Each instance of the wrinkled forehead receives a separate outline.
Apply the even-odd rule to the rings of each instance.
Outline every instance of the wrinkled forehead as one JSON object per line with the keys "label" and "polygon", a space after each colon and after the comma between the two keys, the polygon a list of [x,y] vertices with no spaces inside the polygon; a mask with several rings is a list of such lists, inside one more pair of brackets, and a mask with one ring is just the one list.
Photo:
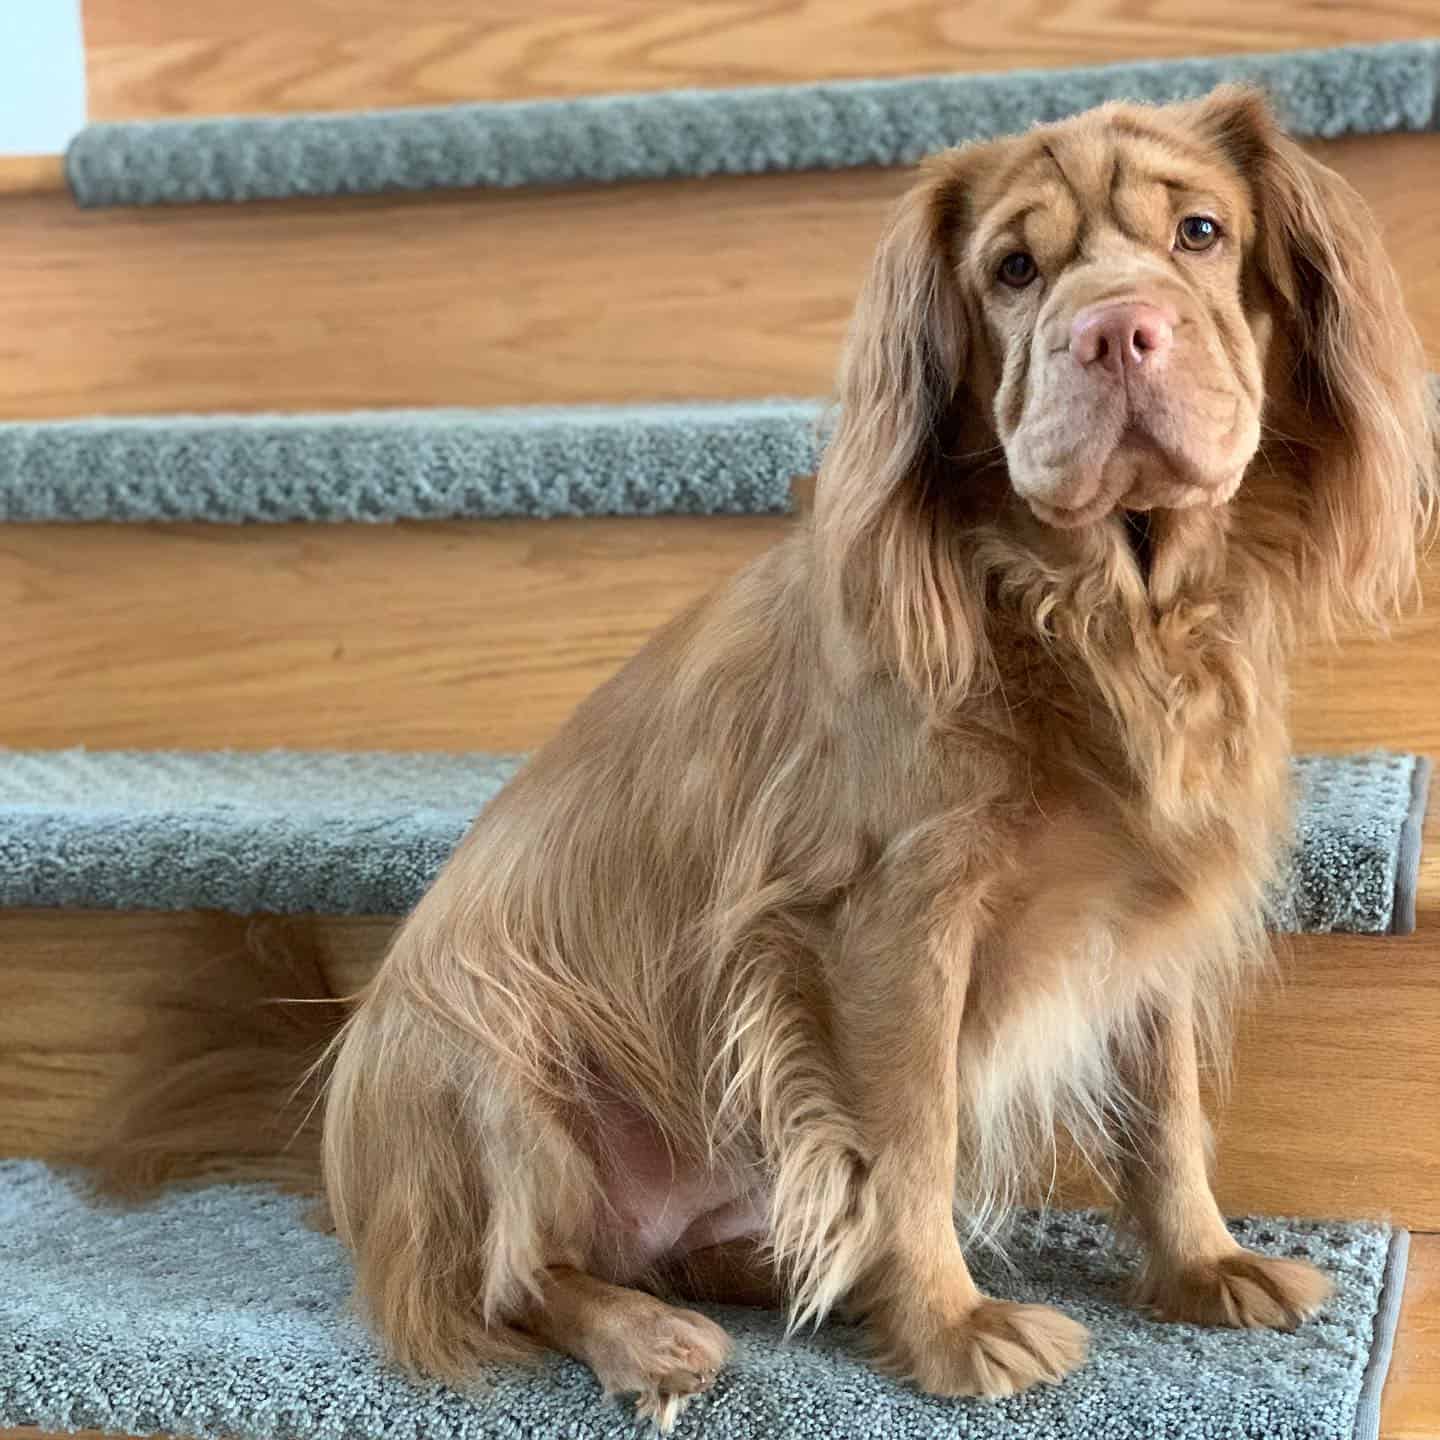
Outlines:
{"label": "wrinkled forehead", "polygon": [[1198,212],[1214,217],[1245,247],[1253,227],[1251,200],[1246,182],[1215,147],[1185,129],[1178,110],[1109,106],[996,145],[976,168],[968,192],[967,253],[978,259],[989,258],[998,246],[1018,246],[1061,263],[1107,236],[1149,247],[1169,248],[1177,219]]}

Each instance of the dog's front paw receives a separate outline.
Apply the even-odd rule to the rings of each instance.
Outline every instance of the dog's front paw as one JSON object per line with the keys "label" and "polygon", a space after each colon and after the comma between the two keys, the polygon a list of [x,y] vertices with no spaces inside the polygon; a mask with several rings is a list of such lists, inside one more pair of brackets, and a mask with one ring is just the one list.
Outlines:
{"label": "dog's front paw", "polygon": [[1000,1398],[1018,1393],[1037,1383],[1057,1383],[1085,1362],[1089,1336],[1085,1327],[1051,1307],[986,1300],[960,1320],[934,1332],[923,1344],[903,1344],[890,1350],[886,1367],[911,1379],[920,1389],[935,1395]]}
{"label": "dog's front paw", "polygon": [[1330,1280],[1306,1261],[1271,1258],[1243,1249],[1217,1259],[1149,1272],[1142,1282],[1138,1301],[1162,1319],[1212,1326],[1291,1330],[1316,1313],[1332,1292]]}

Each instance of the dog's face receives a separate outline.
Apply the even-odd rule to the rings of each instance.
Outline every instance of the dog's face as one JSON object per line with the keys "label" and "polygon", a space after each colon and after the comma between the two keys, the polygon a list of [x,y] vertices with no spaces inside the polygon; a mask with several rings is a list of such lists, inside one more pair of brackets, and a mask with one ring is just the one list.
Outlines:
{"label": "dog's face", "polygon": [[829,595],[888,650],[888,663],[921,692],[954,697],[979,664],[989,595],[974,573],[981,556],[1045,551],[1040,574],[1068,564],[1113,569],[1125,542],[1119,509],[1223,507],[1222,533],[1243,536],[1276,588],[1309,624],[1383,620],[1414,587],[1417,523],[1434,491],[1436,446],[1423,350],[1372,216],[1345,181],[1286,137],[1258,93],[1225,86],[1205,99],[1166,107],[1113,105],[1009,140],[949,150],[928,161],[885,232],[855,312],[840,378],[840,419],[816,484],[815,527]]}
{"label": "dog's face", "polygon": [[1114,510],[1224,503],[1234,494],[1259,444],[1268,313],[1245,304],[1256,229],[1249,186],[1218,143],[1189,135],[1172,112],[1108,108],[1018,139],[961,153],[951,180],[964,183],[964,214],[952,228],[953,264],[971,310],[967,381],[974,398],[989,407],[1014,489],[1042,520],[1057,526],[1080,526]]}

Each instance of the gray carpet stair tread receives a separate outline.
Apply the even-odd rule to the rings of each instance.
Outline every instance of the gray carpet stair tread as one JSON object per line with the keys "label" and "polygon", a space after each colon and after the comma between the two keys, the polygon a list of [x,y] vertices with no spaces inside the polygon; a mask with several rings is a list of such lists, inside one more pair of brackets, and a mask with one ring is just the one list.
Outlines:
{"label": "gray carpet stair tread", "polygon": [[[163,910],[214,908],[239,913],[395,914],[414,905],[474,817],[521,765],[521,757],[480,754],[317,752],[0,751],[0,907],[55,906]],[[1425,763],[1413,755],[1302,756],[1294,762],[1298,823],[1289,883],[1274,901],[1276,927],[1307,932],[1393,933],[1415,923],[1404,896],[1414,894],[1425,786],[1416,780]]]}
{"label": "gray carpet stair tread", "polygon": [[822,403],[814,400],[753,400],[723,403],[370,411],[331,414],[170,416],[0,423],[0,521],[374,522],[468,518],[783,512],[788,507],[791,478],[813,472],[818,459]]}
{"label": "gray carpet stair tread", "polygon": [[818,398],[737,401],[248,415],[222,414],[0,422],[0,523],[118,522],[345,523],[468,519],[781,513],[790,508],[792,480],[815,473],[835,410]]}
{"label": "gray carpet stair tread", "polygon": [[[435,1384],[417,1385],[378,1363],[373,1344],[349,1307],[350,1268],[338,1241],[303,1226],[303,1201],[248,1187],[197,1188],[136,1209],[97,1209],[73,1182],[33,1161],[0,1162],[0,1423],[269,1440],[334,1440],[344,1436],[508,1440],[523,1436],[627,1437],[641,1434],[626,1407],[605,1403],[589,1371],[557,1355],[534,1370],[498,1370],[485,1394],[471,1400]],[[1375,1405],[1398,1309],[1392,1300],[1403,1278],[1404,1250],[1385,1226],[1315,1221],[1238,1220],[1232,1227],[1243,1242],[1273,1255],[1310,1257],[1336,1280],[1336,1292],[1317,1318],[1293,1334],[1209,1329],[1151,1322],[1125,1302],[1134,1264],[1096,1215],[1058,1212],[1018,1218],[1011,1240],[1013,1269],[977,1253],[976,1276],[986,1290],[1015,1300],[1055,1303],[1092,1329],[1089,1363],[1063,1383],[999,1402],[931,1399],[864,1366],[855,1329],[837,1322],[784,1340],[782,1316],[762,1310],[713,1310],[737,1340],[735,1355],[713,1389],[681,1417],[675,1440],[769,1440],[778,1436],[952,1440],[1109,1440],[1123,1435],[1195,1440],[1281,1437],[1292,1440],[1375,1440]]]}
{"label": "gray carpet stair tread", "polygon": [[114,122],[89,126],[73,139],[65,161],[72,193],[85,206],[226,201],[478,187],[505,187],[897,165],[957,142],[1011,133],[1115,99],[1166,101],[1191,97],[1230,79],[1261,84],[1271,93],[1283,119],[1298,134],[1321,137],[1434,129],[1440,121],[1440,41],[1422,40],[1389,44],[989,74],[943,74],[896,78],[307,115]]}

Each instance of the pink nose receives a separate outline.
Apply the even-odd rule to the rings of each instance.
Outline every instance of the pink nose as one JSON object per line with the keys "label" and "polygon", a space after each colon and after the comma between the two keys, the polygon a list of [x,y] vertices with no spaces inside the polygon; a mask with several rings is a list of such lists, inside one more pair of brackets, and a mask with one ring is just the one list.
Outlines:
{"label": "pink nose", "polygon": [[1137,301],[1109,301],[1085,306],[1073,318],[1070,335],[1070,353],[1083,366],[1098,365],[1118,376],[1125,370],[1143,367],[1158,368],[1165,362],[1173,342],[1173,323],[1157,306]]}

